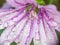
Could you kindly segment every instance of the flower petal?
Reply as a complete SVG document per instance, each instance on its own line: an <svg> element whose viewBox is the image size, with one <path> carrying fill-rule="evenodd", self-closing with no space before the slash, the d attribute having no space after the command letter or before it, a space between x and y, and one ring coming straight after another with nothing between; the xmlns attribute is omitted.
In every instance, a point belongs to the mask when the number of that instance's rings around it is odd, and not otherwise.
<svg viewBox="0 0 60 45"><path fill-rule="evenodd" d="M40 21L40 27L39 25L40 29L41 42L42 45L57 45L58 41L57 36L54 29L51 28L53 27L49 27L51 26L47 24L46 20L41 21L43 20Z"/></svg>
<svg viewBox="0 0 60 45"><path fill-rule="evenodd" d="M52 23L51 25L53 25L56 30L60 31L60 21L59 20L60 20L60 12L58 12L57 8L56 8L56 6L53 5L50 5L46 7L46 12L47 12L47 14L49 16L50 20L49 20L49 23L51 21ZM52 18L52 19L51 19ZM52 21L51 20L52 20Z"/></svg>
<svg viewBox="0 0 60 45"><path fill-rule="evenodd" d="M36 1L34 0L7 0L8 3L14 7L18 7L17 8L19 7L26 6L27 3L33 4L31 3L36 4Z"/></svg>
<svg viewBox="0 0 60 45"><path fill-rule="evenodd" d="M24 27L22 32L20 34L19 38L16 39L16 41L17 45L30 45L31 39L32 41L32 36L30 37L27 36L31 34L29 34L30 30L30 26L31 24L29 20L27 23L28 24L23 25L26 27ZM28 37L28 38L27 39L27 37Z"/></svg>
<svg viewBox="0 0 60 45"><path fill-rule="evenodd" d="M50 39L48 40L48 44L50 42L51 45L58 45L59 42L58 42L57 36L55 31L54 28L48 23L48 21L46 20L44 22L45 23L45 29L46 29L46 32L48 39ZM49 40L51 40L49 41Z"/></svg>
<svg viewBox="0 0 60 45"><path fill-rule="evenodd" d="M8 40L10 43L14 41L17 36L17 40L18 39L17 35L18 36L19 33L20 35L20 32L24 25L27 19L28 18L25 19L20 22L14 27L13 28L14 25L7 28L2 34L0 38L0 42L2 43L5 42L5 44ZM6 40L7 40L7 41L6 42Z"/></svg>
<svg viewBox="0 0 60 45"><path fill-rule="evenodd" d="M8 11L10 10L6 11L8 10L4 11L1 11L0 14L0 25L1 29L8 26L12 25L18 21L23 15L24 17L25 11L24 13L24 9L19 11L14 10ZM23 12L23 13L22 14L22 12Z"/></svg>
<svg viewBox="0 0 60 45"><path fill-rule="evenodd" d="M34 38L33 36L34 45L41 45L41 41L40 43L41 39L40 41L40 35L37 22L35 19L34 26L34 35L33 33ZM39 28L40 28L40 27L39 26Z"/></svg>
<svg viewBox="0 0 60 45"><path fill-rule="evenodd" d="M50 5L52 4L44 6L46 10L47 9L49 10L52 9L52 11L57 10L57 9L55 5Z"/></svg>

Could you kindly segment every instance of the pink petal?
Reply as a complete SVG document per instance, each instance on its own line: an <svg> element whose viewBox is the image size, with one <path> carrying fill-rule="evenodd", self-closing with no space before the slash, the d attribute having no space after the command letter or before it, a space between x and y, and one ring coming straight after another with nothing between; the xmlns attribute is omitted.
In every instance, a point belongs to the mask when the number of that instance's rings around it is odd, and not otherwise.
<svg viewBox="0 0 60 45"><path fill-rule="evenodd" d="M17 45L30 45L30 43L32 39L32 36L31 37L28 37L30 35L29 32L30 32L30 26L31 24L30 21L29 22L27 22L27 24L26 23L24 28L23 31L20 34L19 38L16 39L15 41L16 41ZM28 37L28 38L27 37Z"/></svg>
<svg viewBox="0 0 60 45"><path fill-rule="evenodd" d="M17 8L19 7L26 6L27 3L33 4L31 3L36 4L36 1L34 0L7 0L8 3L14 7L18 7Z"/></svg>
<svg viewBox="0 0 60 45"><path fill-rule="evenodd" d="M58 40L56 35L55 30L52 29L52 27L51 27L47 24L46 20L43 19L43 21L42 20L40 20L40 24L39 27L40 27L41 45L56 45L58 43ZM43 22L44 21L44 22Z"/></svg>
<svg viewBox="0 0 60 45"><path fill-rule="evenodd" d="M23 17L25 13L23 8L23 10L20 10L20 13L19 11L16 11L19 10L19 9L16 10L5 10L1 10L0 15L0 27L2 28L13 25L14 24L20 19L22 18L20 17ZM22 12L23 12L23 13L22 14Z"/></svg>
<svg viewBox="0 0 60 45"><path fill-rule="evenodd" d="M41 45L40 35L39 32L39 28L41 27L38 28L37 20L35 20L34 25L34 32L33 37L34 35L33 39L34 45Z"/></svg>
<svg viewBox="0 0 60 45"><path fill-rule="evenodd" d="M52 23L53 21L52 25L55 27L56 27L58 28L54 28L59 31L60 31L60 20L59 22L60 18L60 11L59 13L56 7L57 6L51 5L49 5L45 7L46 10L48 15L49 15L50 18L52 18Z"/></svg>
<svg viewBox="0 0 60 45"><path fill-rule="evenodd" d="M52 45L58 45L59 42L58 41L57 36L55 30L55 28L54 30L50 24L49 24L47 20L44 21L45 25L45 29L48 42L49 43Z"/></svg>
<svg viewBox="0 0 60 45"><path fill-rule="evenodd" d="M27 19L22 20L21 22L18 23L15 27L13 27L14 25L13 26L7 27L7 29L2 34L0 38L0 42L2 42L2 43L7 43L7 41L10 42L10 43L13 42L14 40L18 39L18 36L20 34L20 32L22 29ZM6 41L6 40L8 40Z"/></svg>
<svg viewBox="0 0 60 45"><path fill-rule="evenodd" d="M8 20L19 13L17 12L10 14L12 11L4 11L4 12L0 12L0 23L2 24L0 25L1 27L5 27L5 23L7 27L7 22L9 26L9 23L11 24L12 23L13 24L14 22L12 20ZM10 23L10 22L12 22ZM9 22L9 23L8 23Z"/></svg>

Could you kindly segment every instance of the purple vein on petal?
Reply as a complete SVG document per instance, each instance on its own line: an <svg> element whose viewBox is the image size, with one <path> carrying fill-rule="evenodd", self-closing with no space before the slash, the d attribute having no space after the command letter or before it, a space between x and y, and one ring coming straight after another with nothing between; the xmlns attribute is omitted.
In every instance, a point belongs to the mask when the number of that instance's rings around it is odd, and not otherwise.
<svg viewBox="0 0 60 45"><path fill-rule="evenodd" d="M23 19L27 17L25 16L29 16L28 15L31 10L29 11L20 19L15 23L11 29L11 30L7 36L7 38L10 34L13 28L15 28L18 23Z"/></svg>
<svg viewBox="0 0 60 45"><path fill-rule="evenodd" d="M26 18L26 15L24 15L21 19L16 22L11 29L10 33L8 35L11 33L12 29L16 27L17 24L25 18Z"/></svg>
<svg viewBox="0 0 60 45"><path fill-rule="evenodd" d="M40 26L39 25L40 25L40 21L41 17L40 15L41 15L39 10L38 16L38 20L37 21L38 29L39 41L41 39L40 35L40 31L39 30L40 30Z"/></svg>
<svg viewBox="0 0 60 45"><path fill-rule="evenodd" d="M10 31L7 36L8 37L13 30L11 29L14 29L20 21L22 21L25 17L25 15L23 19L23 17L13 25L9 27L10 29ZM6 40L2 43L5 43L5 41L9 41L10 40ZM8 28L7 27L7 29L8 29Z"/></svg>
<svg viewBox="0 0 60 45"><path fill-rule="evenodd" d="M25 42L25 45L28 45L32 39L32 37L31 37L33 34L32 35L33 31L33 26L34 20L31 20L30 30Z"/></svg>
<svg viewBox="0 0 60 45"><path fill-rule="evenodd" d="M11 10L13 11L6 14L4 14L0 16L1 18L5 16L10 15L12 13L14 13L18 11L22 11L21 10L26 8L27 7L23 7L23 8L20 9L20 8L13 10Z"/></svg>
<svg viewBox="0 0 60 45"><path fill-rule="evenodd" d="M28 20L30 19L27 19L24 25L19 33L19 35L14 39L15 41L18 37L18 40L20 36L24 30L25 26L28 24Z"/></svg>
<svg viewBox="0 0 60 45"><path fill-rule="evenodd" d="M14 1L15 3L20 5L21 6L25 6L25 4L20 3L15 0Z"/></svg>
<svg viewBox="0 0 60 45"><path fill-rule="evenodd" d="M53 35L55 35L54 29L52 28L46 19L45 18L46 23L47 23L49 28Z"/></svg>
<svg viewBox="0 0 60 45"><path fill-rule="evenodd" d="M17 39L18 36L18 39L21 34L23 30L24 32L24 28L27 24L29 19L28 19L21 30L19 34L16 38L13 39L13 41ZM26 15L27 16L29 13L30 12L26 13L24 17L23 17L24 19ZM20 22L20 21L21 20L17 21ZM10 31L10 33L11 33L11 32Z"/></svg>
<svg viewBox="0 0 60 45"><path fill-rule="evenodd" d="M19 39L20 36L24 30L24 29L28 22L28 19L27 19L24 25L20 31L19 30L19 34L11 41L16 41L14 40Z"/></svg>
<svg viewBox="0 0 60 45"><path fill-rule="evenodd" d="M49 19L50 18L49 15L48 15L46 10L44 9L45 16Z"/></svg>
<svg viewBox="0 0 60 45"><path fill-rule="evenodd" d="M37 22L38 28L38 32L39 40L41 40L40 33L40 25L39 27L40 23L38 24Z"/></svg>
<svg viewBox="0 0 60 45"><path fill-rule="evenodd" d="M44 19L42 19L44 29L46 37L47 37L46 30L44 22Z"/></svg>
<svg viewBox="0 0 60 45"><path fill-rule="evenodd" d="M10 20L14 20L13 19L18 17L22 12L23 14L24 9L22 10L16 15L7 20L6 22Z"/></svg>

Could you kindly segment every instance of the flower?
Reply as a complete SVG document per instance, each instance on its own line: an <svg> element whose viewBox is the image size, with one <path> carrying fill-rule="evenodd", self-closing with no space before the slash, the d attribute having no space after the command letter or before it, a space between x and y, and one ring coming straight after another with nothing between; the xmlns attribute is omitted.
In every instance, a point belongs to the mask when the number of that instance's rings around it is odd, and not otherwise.
<svg viewBox="0 0 60 45"><path fill-rule="evenodd" d="M45 5L47 6L39 5L37 4L36 0L7 0L7 4L8 3L13 7L16 9L0 9L0 27L1 29L6 28L2 34L1 33L0 40L0 45L10 45L10 43L15 42L18 44L16 45L30 45L30 44L33 38L34 45L58 45L58 41L57 36L55 30L55 29L59 31L60 31L59 27L60 29L60 20L59 22L60 18L59 19L60 15L60 12L58 12L56 7L54 6L56 5ZM38 11L39 12L36 11L37 9Z"/></svg>

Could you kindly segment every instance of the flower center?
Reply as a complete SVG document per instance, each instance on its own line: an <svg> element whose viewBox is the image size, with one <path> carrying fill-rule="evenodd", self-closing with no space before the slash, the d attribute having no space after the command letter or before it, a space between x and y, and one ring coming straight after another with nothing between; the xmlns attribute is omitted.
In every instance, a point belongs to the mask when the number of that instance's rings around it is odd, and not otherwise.
<svg viewBox="0 0 60 45"><path fill-rule="evenodd" d="M33 4L32 4L28 5L28 7L26 8L26 12L28 12L29 11L29 17L31 20L36 19L37 19L38 14L39 10L40 9ZM32 10L30 11L28 10Z"/></svg>
<svg viewBox="0 0 60 45"><path fill-rule="evenodd" d="M30 19L32 20L37 19L37 13L35 11L31 11L30 15L29 16Z"/></svg>

